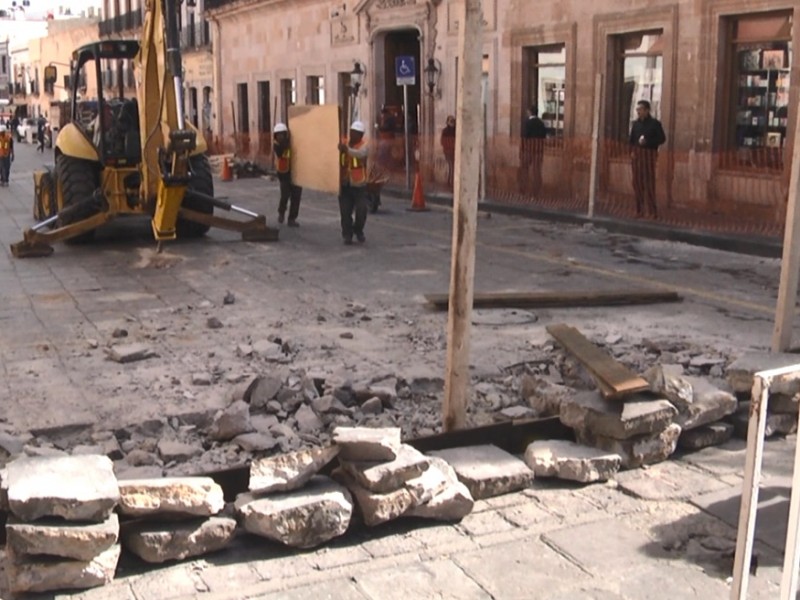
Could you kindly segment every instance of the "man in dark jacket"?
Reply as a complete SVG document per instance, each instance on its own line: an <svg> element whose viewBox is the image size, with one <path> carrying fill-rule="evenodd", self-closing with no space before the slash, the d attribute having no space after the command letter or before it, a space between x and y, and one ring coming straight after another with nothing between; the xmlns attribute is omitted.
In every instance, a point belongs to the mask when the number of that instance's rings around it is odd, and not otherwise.
<svg viewBox="0 0 800 600"><path fill-rule="evenodd" d="M521 177L521 190L525 193L531 193L535 198L540 195L542 184L542 168L545 142L547 131L544 122L539 118L537 106L533 105L528 110L528 117L523 125L520 153L520 160L522 168Z"/></svg>
<svg viewBox="0 0 800 600"><path fill-rule="evenodd" d="M47 122L46 118L43 116L41 114L37 120L37 142L38 142L36 150L43 153L45 146L45 133Z"/></svg>
<svg viewBox="0 0 800 600"><path fill-rule="evenodd" d="M642 100L637 103L636 111L638 116L631 129L629 142L631 149L633 185L636 201L637 216L643 216L646 210L648 214L657 219L657 212L655 186L658 148L667 141L661 122L650 115L651 105L647 100Z"/></svg>
<svg viewBox="0 0 800 600"><path fill-rule="evenodd" d="M448 178L447 183L451 190L453 186L455 151L456 127L456 120L454 116L449 115L446 120L446 124L441 132L440 141L444 156L448 166Z"/></svg>

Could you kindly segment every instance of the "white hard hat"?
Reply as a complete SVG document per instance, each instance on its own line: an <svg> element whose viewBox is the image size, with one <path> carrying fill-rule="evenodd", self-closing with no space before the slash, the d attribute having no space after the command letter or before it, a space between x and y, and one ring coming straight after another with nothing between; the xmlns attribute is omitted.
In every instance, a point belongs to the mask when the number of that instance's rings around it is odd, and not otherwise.
<svg viewBox="0 0 800 600"><path fill-rule="evenodd" d="M360 121L354 121L351 125L350 129L356 131L363 133L365 132L365 125Z"/></svg>
<svg viewBox="0 0 800 600"><path fill-rule="evenodd" d="M274 128L273 132L275 133L288 132L288 130L287 126L283 123L277 123Z"/></svg>
<svg viewBox="0 0 800 600"><path fill-rule="evenodd" d="M4 125L0 125L0 133L5 132L7 131L7 127Z"/></svg>

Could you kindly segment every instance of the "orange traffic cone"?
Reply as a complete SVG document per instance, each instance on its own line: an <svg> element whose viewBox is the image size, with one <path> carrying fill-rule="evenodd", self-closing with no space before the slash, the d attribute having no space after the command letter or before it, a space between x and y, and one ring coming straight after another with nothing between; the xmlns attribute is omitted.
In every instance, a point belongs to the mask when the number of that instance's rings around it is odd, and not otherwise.
<svg viewBox="0 0 800 600"><path fill-rule="evenodd" d="M412 206L406 210L421 212L429 211L425 201L421 176L419 170L416 173L412 199Z"/></svg>
<svg viewBox="0 0 800 600"><path fill-rule="evenodd" d="M233 180L233 175L231 167L228 161L227 157L224 159L221 177L222 182L229 182Z"/></svg>

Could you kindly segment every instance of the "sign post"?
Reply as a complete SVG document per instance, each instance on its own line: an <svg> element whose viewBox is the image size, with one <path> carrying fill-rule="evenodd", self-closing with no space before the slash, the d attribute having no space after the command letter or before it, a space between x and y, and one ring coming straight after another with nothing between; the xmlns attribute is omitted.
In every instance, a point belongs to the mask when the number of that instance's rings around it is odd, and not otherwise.
<svg viewBox="0 0 800 600"><path fill-rule="evenodd" d="M395 57L395 63L396 81L397 85L403 87L404 112L405 157L406 173L406 181L407 189L410 190L412 185L411 164L410 128L408 90L408 85L416 85L416 64L414 56L403 55Z"/></svg>

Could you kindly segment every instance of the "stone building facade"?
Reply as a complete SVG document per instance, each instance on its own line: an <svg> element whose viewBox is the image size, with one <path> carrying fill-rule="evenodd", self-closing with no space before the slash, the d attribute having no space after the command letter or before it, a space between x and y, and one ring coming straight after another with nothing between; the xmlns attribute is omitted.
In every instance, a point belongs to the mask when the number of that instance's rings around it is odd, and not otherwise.
<svg viewBox="0 0 800 600"><path fill-rule="evenodd" d="M500 193L511 192L518 177L518 138L527 105L536 104L549 130L544 169L546 194L574 201L588 197L592 131L596 105L599 118L599 190L606 199L631 195L629 156L625 144L636 100L649 99L669 138L658 163L658 203L664 207L684 207L715 214L783 218L800 79L791 51L797 33L793 21L800 4L797 0L586 0L484 0L483 95L486 117L486 181ZM382 107L402 107L402 89L395 84L395 57L415 56L418 74L416 85L410 87L409 117L433 150L432 160L440 160L435 136L456 106L459 2L435 0L207 0L207 15L212 24L214 67L216 134L225 140L242 134L251 139L267 133L276 119L284 119L289 103L338 103L346 116L356 103L360 117L375 128ZM356 97L349 76L357 60L367 73ZM429 89L425 69L430 64L437 71ZM254 153L263 149L250 144L245 150Z"/></svg>

